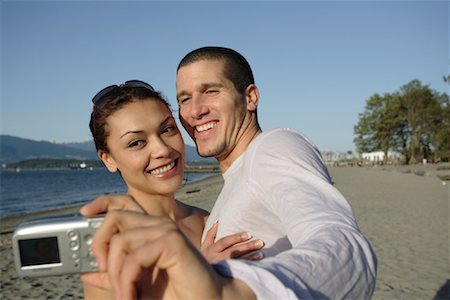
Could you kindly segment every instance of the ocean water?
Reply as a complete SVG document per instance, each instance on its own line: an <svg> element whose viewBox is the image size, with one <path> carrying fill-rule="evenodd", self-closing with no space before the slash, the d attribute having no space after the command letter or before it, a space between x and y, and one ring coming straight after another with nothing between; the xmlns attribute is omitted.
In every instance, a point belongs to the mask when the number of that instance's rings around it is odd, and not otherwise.
<svg viewBox="0 0 450 300"><path fill-rule="evenodd" d="M108 193L110 194L126 192L126 187L121 178L118 174L109 172L105 169L100 168L96 169L83 169L73 170L69 169L25 170L18 171L0 169L0 218L28 213L77 205L86 203L93 199L98 195ZM185 177L186 181L195 181L213 175L209 173L186 173Z"/></svg>

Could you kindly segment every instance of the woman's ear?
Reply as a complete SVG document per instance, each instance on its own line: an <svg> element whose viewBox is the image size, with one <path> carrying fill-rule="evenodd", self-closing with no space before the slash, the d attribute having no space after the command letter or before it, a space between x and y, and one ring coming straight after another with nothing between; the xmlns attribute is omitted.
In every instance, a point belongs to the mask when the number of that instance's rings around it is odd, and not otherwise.
<svg viewBox="0 0 450 300"><path fill-rule="evenodd" d="M258 105L259 97L259 91L256 85L254 84L250 84L246 89L245 93L247 102L247 109L252 112L256 111Z"/></svg>
<svg viewBox="0 0 450 300"><path fill-rule="evenodd" d="M98 155L105 165L110 172L113 173L117 172L118 169L114 160L112 156L107 152L103 150L98 150Z"/></svg>

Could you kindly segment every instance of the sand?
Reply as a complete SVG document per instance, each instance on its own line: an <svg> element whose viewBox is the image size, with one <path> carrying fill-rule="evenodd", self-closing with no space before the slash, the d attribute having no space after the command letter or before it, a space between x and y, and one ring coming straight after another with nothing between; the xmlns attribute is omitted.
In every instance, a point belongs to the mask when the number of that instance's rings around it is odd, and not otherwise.
<svg viewBox="0 0 450 300"><path fill-rule="evenodd" d="M396 168L392 167L332 167L330 171L336 186L344 195L351 205L361 229L371 242L378 256L378 277L376 290L372 299L450 299L449 208L450 181L443 181L437 176L448 175L449 171L437 171L434 166ZM22 279L18 277L13 265L10 239L13 228L30 215L2 220L0 242L1 276L0 299L21 299L25 298L46 299L83 299L82 288L77 275L30 279ZM220 174L201 181L184 185L177 194L177 198L188 203L210 210L222 186L222 179ZM77 207L46 213L48 214L77 212ZM39 213L32 217L43 215Z"/></svg>
<svg viewBox="0 0 450 300"><path fill-rule="evenodd" d="M378 257L378 270L377 285L373 299L450 299L449 228L449 202L450 180L444 186L434 172L426 171L422 177L413 173L403 173L393 169L382 170L372 169L332 168L330 170L336 185L345 196L351 205L360 227L373 246Z"/></svg>

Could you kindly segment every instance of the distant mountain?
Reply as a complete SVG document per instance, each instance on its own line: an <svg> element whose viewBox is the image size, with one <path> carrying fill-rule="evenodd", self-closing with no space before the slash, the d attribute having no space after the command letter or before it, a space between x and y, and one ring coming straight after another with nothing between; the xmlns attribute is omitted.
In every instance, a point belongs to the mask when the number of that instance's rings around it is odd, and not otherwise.
<svg viewBox="0 0 450 300"><path fill-rule="evenodd" d="M76 143L70 143L58 144L45 141L37 141L6 135L0 135L0 163L6 163L17 162L23 160L37 158L47 158L70 159L87 160L98 159L94 143L91 141ZM189 162L214 163L216 159L210 158L203 158L198 155L195 147L188 145L186 147L186 161Z"/></svg>
<svg viewBox="0 0 450 300"><path fill-rule="evenodd" d="M96 153L96 150L95 145L93 141L88 141L84 142L80 142L66 143L62 143L61 145L82 150Z"/></svg>
<svg viewBox="0 0 450 300"><path fill-rule="evenodd" d="M186 145L186 161L189 162L213 163L217 161L213 158L204 158L198 155L197 151L195 146ZM95 145L93 141L85 141L87 142L69 143L65 143L61 145L63 145L74 148L87 151L91 151L96 152L96 150Z"/></svg>
<svg viewBox="0 0 450 300"><path fill-rule="evenodd" d="M6 135L0 135L0 163L8 163L15 162L27 159L40 158L50 158L73 159L85 160L98 158L95 151L88 151L70 147L65 145L57 144L46 141L37 141Z"/></svg>

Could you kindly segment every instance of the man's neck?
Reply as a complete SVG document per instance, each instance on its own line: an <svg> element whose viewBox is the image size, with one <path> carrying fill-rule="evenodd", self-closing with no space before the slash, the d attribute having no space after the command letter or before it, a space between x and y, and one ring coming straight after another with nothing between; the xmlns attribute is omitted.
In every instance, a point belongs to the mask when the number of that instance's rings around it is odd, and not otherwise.
<svg viewBox="0 0 450 300"><path fill-rule="evenodd" d="M238 138L238 141L233 150L224 157L216 158L218 160L219 164L222 174L225 173L235 160L245 152L250 144L262 131L257 123L254 127L248 128L243 135Z"/></svg>

